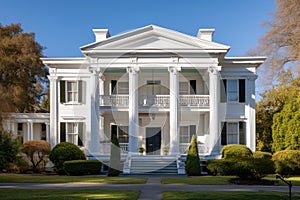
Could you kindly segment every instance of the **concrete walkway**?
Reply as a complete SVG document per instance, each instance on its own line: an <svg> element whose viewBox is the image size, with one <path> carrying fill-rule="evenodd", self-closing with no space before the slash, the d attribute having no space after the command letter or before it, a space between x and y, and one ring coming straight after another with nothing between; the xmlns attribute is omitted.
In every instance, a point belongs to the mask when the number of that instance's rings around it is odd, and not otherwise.
<svg viewBox="0 0 300 200"><path fill-rule="evenodd" d="M83 189L87 188L90 189L94 189L125 190L140 190L141 192L139 200L158 200L162 198L162 192L165 191L246 191L250 192L261 191L277 191L281 192L288 193L288 186L274 186L244 185L194 185L172 184L160 184L160 177L149 177L146 184L92 184L62 183L0 183L0 188L9 188L32 189ZM300 186L295 186L291 189L293 193L300 193Z"/></svg>

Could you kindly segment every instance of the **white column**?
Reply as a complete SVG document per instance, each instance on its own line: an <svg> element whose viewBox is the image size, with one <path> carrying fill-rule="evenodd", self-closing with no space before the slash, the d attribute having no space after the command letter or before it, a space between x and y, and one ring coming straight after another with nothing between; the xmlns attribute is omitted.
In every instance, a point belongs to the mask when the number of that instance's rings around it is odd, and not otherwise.
<svg viewBox="0 0 300 200"><path fill-rule="evenodd" d="M209 135L210 141L210 150L211 154L219 154L220 151L219 146L218 139L220 138L219 123L220 125L219 118L219 112L220 92L220 82L219 73L217 68L213 67L209 68L209 84L210 104L210 122L209 131L210 137Z"/></svg>
<svg viewBox="0 0 300 200"><path fill-rule="evenodd" d="M46 127L46 140L49 144L50 142L50 123L48 122L45 123Z"/></svg>
<svg viewBox="0 0 300 200"><path fill-rule="evenodd" d="M179 153L179 105L178 101L179 95L179 72L180 68L174 67L169 67L170 87L170 114L170 119L169 117L170 123L170 154L173 155L178 155Z"/></svg>
<svg viewBox="0 0 300 200"><path fill-rule="evenodd" d="M33 123L30 119L27 123L27 141L32 140L33 140Z"/></svg>
<svg viewBox="0 0 300 200"><path fill-rule="evenodd" d="M59 135L58 126L58 108L59 104L58 93L58 77L54 76L48 76L48 78L50 81L50 133L49 142L52 148L58 143L58 133Z"/></svg>
<svg viewBox="0 0 300 200"><path fill-rule="evenodd" d="M138 102L138 78L139 68L129 67L128 66L127 71L129 74L129 145L128 149L130 153L137 153L138 151Z"/></svg>
<svg viewBox="0 0 300 200"><path fill-rule="evenodd" d="M257 76L252 76L254 77L248 77L248 80L246 80L246 85L245 83L246 88L245 88L247 95L246 101L246 105L248 105L248 113L245 114L249 116L247 116L245 117L249 120L246 121L246 145L253 151L255 151L256 147L256 126L255 107L255 81L257 78Z"/></svg>
<svg viewBox="0 0 300 200"><path fill-rule="evenodd" d="M90 153L94 155L99 154L100 148L99 122L100 118L99 113L99 76L100 70L99 68L97 69L92 69L90 70L92 74L91 79L92 77L92 86L91 101L92 99L91 106L91 131L90 140L87 146Z"/></svg>

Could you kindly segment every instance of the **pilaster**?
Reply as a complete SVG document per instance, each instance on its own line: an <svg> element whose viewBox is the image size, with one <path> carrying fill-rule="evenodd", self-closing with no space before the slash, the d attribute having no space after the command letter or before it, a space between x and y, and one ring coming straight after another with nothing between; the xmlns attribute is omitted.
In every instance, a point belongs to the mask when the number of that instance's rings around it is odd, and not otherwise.
<svg viewBox="0 0 300 200"><path fill-rule="evenodd" d="M51 76L53 75L47 77L50 81L50 122L50 133L49 142L52 148L58 143L58 137L59 133L58 128L58 101L59 103L58 94L58 77L56 76Z"/></svg>

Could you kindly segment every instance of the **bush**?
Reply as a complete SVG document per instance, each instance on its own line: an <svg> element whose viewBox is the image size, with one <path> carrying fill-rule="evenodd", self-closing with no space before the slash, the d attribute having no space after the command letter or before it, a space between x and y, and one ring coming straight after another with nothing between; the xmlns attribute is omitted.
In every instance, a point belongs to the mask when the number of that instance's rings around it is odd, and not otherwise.
<svg viewBox="0 0 300 200"><path fill-rule="evenodd" d="M36 172L40 169L44 170L45 166L46 161L47 162L45 157L50 154L51 148L51 147L49 143L43 140L32 140L24 143L21 150L27 157L30 162L31 162L33 171ZM43 165L42 167L40 166Z"/></svg>
<svg viewBox="0 0 300 200"><path fill-rule="evenodd" d="M271 161L272 157L272 154L268 152L256 151L257 152L253 152L253 157L256 158L261 158L270 159Z"/></svg>
<svg viewBox="0 0 300 200"><path fill-rule="evenodd" d="M65 174L64 167L63 169L63 164L65 161L76 160L86 160L86 156L85 155L75 144L68 142L64 142L57 144L52 150L50 153L49 158L54 165L54 167L55 171L59 174Z"/></svg>
<svg viewBox="0 0 300 200"><path fill-rule="evenodd" d="M73 176L84 175L95 175L100 174L102 164L100 161L96 160L74 160L72 161L65 161L63 165L64 167L65 172L69 175Z"/></svg>
<svg viewBox="0 0 300 200"><path fill-rule="evenodd" d="M227 145L223 147L221 151L222 157L222 158L226 159L231 158L239 158L252 157L253 155L252 151L246 146L245 145L235 144L230 144L232 145Z"/></svg>
<svg viewBox="0 0 300 200"><path fill-rule="evenodd" d="M186 165L185 168L188 175L196 176L201 175L200 159L199 158L197 144L197 140L195 135L193 135L191 141L189 148L187 157L186 161Z"/></svg>
<svg viewBox="0 0 300 200"><path fill-rule="evenodd" d="M0 128L0 171L9 167L10 163L12 163L16 158L20 150L20 144L17 139L14 139L10 133L3 131Z"/></svg>
<svg viewBox="0 0 300 200"><path fill-rule="evenodd" d="M26 173L31 168L30 165L25 157L21 155L17 156L15 160L10 165L8 169L8 172L13 173Z"/></svg>
<svg viewBox="0 0 300 200"><path fill-rule="evenodd" d="M218 175L223 176L234 175L235 173L233 169L233 165L234 163L229 160L222 159L219 159L215 160L209 160L206 162L206 166L210 175L214 175L214 176Z"/></svg>
<svg viewBox="0 0 300 200"><path fill-rule="evenodd" d="M112 139L111 149L110 160L110 165L108 171L108 176L119 176L121 169L121 164L120 166L121 161L120 156L120 148L118 140L118 138L114 136Z"/></svg>
<svg viewBox="0 0 300 200"><path fill-rule="evenodd" d="M277 173L285 177L287 177L291 175L300 175L300 151L298 150L282 150L284 151L279 151L274 154L272 158L274 162L275 166L276 172Z"/></svg>

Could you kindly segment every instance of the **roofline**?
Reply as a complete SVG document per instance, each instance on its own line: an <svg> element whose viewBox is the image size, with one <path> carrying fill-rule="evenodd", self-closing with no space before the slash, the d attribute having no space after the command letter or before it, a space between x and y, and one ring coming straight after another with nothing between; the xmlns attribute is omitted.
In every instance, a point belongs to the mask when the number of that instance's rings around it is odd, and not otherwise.
<svg viewBox="0 0 300 200"><path fill-rule="evenodd" d="M225 57L222 63L223 64L245 64L256 65L256 67L259 67L262 63L263 65L264 61L268 58L265 56L254 56L252 57Z"/></svg>
<svg viewBox="0 0 300 200"><path fill-rule="evenodd" d="M82 64L86 62L86 58L84 57L77 57L61 58L47 58L43 57L45 58L40 58L42 61L46 66L56 64Z"/></svg>

